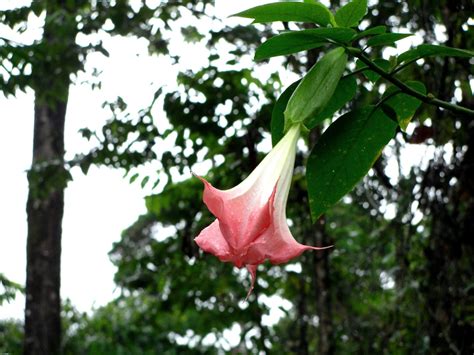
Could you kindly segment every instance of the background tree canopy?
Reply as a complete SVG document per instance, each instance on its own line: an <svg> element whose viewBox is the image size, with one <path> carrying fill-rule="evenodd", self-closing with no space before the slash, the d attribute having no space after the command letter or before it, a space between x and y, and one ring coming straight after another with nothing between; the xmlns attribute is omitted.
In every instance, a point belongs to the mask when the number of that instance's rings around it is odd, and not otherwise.
<svg viewBox="0 0 474 355"><path fill-rule="evenodd" d="M243 302L250 281L248 274L199 251L193 239L214 219L201 203L202 183L191 175L191 169L208 169L207 178L222 189L235 186L255 168L269 147L272 111L284 87L279 77L304 75L325 51L324 46L310 49L270 62L259 44L285 29L311 29L306 25L282 24L228 27L225 20L214 18L214 1L163 1L154 8L145 2L134 8L127 1L117 1L114 6L85 2L68 7L68 19L82 18L73 30L87 34L99 30L108 19L114 24L112 35L146 37L151 55L168 56L178 63L181 59L173 53L169 41L178 40L205 45L208 50L207 65L197 70L180 72L174 87L160 88L149 106L127 115L127 97L108 103L114 116L98 133L85 127L81 134L86 138L96 137L98 146L66 163L61 176L39 169L37 178L56 187L67 181L69 168L79 165L86 174L91 163L124 169L131 183L161 186L144 201L148 212L122 233L121 240L113 245L109 257L117 269L115 280L121 295L90 315L78 313L70 303L63 302L61 315L63 332L61 352L74 354L219 353L227 351L247 353L311 353L466 354L474 352L474 241L474 126L471 118L432 106L415 103L406 118L414 117L405 132L400 129L365 178L346 197L313 223L310 217L305 168L310 148L317 142L325 128L313 130L300 144L287 211L293 235L301 243L312 245L335 245L331 251L308 252L289 264L260 266L258 283L248 302ZM386 26L388 32L414 32L416 41L458 48L474 48L470 1L389 1L369 2L369 10L359 29ZM401 81L418 80L437 98L473 109L472 82L472 62L469 58L427 57L400 72ZM40 81L47 66L30 75L26 65L29 51L52 50L48 48L20 48L3 40L0 49L1 61L19 69L17 75L3 76L0 86L4 94L15 94L17 89L46 85ZM389 85L376 72L361 70L344 84L346 89L357 86L356 98L338 109L336 116L374 102ZM3 319L0 323L0 352L21 353L22 323ZM100 45L86 49L74 45L69 59L54 64L68 74L81 69L87 50L105 51ZM25 21L28 13L42 10L35 1L30 7L0 14L2 21L11 26ZM372 42L372 54L382 56L381 68L394 52L384 45ZM19 286L0 276L5 291L0 299L8 301ZM159 174L148 175L136 167L150 161L159 163ZM411 104L408 97L395 96L389 104L395 109ZM151 112L155 104L162 104L163 114L156 118ZM338 9L347 2L331 0L331 9ZM364 64L353 60L348 67L362 69ZM320 118L326 128L332 114ZM192 14L194 23L178 21ZM142 149L129 149L132 142ZM52 87L48 94L59 96ZM263 62L254 64L254 55Z"/></svg>

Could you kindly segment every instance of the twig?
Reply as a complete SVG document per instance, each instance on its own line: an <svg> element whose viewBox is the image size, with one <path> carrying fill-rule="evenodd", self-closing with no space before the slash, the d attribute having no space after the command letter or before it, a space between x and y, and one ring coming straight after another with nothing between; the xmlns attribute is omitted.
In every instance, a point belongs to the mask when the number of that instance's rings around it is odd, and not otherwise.
<svg viewBox="0 0 474 355"><path fill-rule="evenodd" d="M376 64L371 61L360 49L352 47L347 47L348 52L358 58L372 70L377 73L382 77L396 86L403 92L420 100L425 103L446 109L455 112L465 114L469 116L474 117L474 110L461 106L444 101L437 98L430 94L425 95L413 89L398 79L394 77L389 73L388 73Z"/></svg>

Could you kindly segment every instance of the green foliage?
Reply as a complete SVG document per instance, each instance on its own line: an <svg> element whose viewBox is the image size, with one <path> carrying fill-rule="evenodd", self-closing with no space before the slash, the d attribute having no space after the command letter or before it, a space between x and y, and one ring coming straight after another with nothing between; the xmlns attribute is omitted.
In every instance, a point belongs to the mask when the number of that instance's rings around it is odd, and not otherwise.
<svg viewBox="0 0 474 355"><path fill-rule="evenodd" d="M174 226L180 223L183 215L192 211L197 215L201 208L201 201L200 201L202 186L202 182L196 178L192 178L179 183L169 184L163 192L157 195L151 195L146 198L146 204L147 210L155 216L159 221L166 222L164 225ZM199 218L195 221L198 222Z"/></svg>
<svg viewBox="0 0 474 355"><path fill-rule="evenodd" d="M0 273L0 305L1 307L4 302L9 302L15 299L17 292L23 292L23 287L20 285L8 279L3 275L5 274Z"/></svg>
<svg viewBox="0 0 474 355"><path fill-rule="evenodd" d="M416 111L419 107L421 105L421 101L409 95L401 93L397 88L392 86L388 88L384 94L385 103L393 109L396 114L396 118L401 129L406 131L408 124L414 116ZM416 81L407 81L405 84L415 90L423 94L426 94L426 89L423 83Z"/></svg>
<svg viewBox="0 0 474 355"><path fill-rule="evenodd" d="M40 200L44 199L53 193L64 189L72 178L70 172L58 163L39 162L34 164L28 172L28 178L31 197L36 200Z"/></svg>
<svg viewBox="0 0 474 355"><path fill-rule="evenodd" d="M396 124L387 117L381 110L374 107L368 107L345 114L341 117L324 132L314 147L308 160L307 171L309 202L313 220L317 219L320 215L352 189L356 184L368 171L380 155L383 148L394 136Z"/></svg>
<svg viewBox="0 0 474 355"><path fill-rule="evenodd" d="M270 58L275 56L286 55L320 47L327 43L338 42L348 42L356 32L352 30L343 28L318 28L299 31L294 31L288 32L272 37L258 48L255 54L255 59L257 61Z"/></svg>
<svg viewBox="0 0 474 355"><path fill-rule="evenodd" d="M314 50L322 47L326 42L339 44L342 48L338 48L328 53L311 68L294 90L292 85L277 102L272 115L272 132L275 136L272 142L277 142L286 129L293 124L304 123L306 127L312 129L346 105L356 94L356 84L354 80L348 79L340 83L339 81L346 68L347 57L343 49L361 59L356 62L356 72L363 72L367 79L375 83L382 77L394 83L397 89L390 89L382 99L377 105L394 120L398 122L404 131L421 102L419 95L428 103L432 99L426 95L426 89L416 84L404 83L394 77L392 81L390 76L402 68L389 71L397 60L388 61L380 58L367 58L361 49L346 46L350 40L355 41L369 35L366 45L370 47L394 46L395 42L412 35L408 33L386 33L386 26L370 28L358 34L348 28L356 26L367 12L367 1L351 1L336 12L335 20L338 25L345 28L320 28L286 32L270 39L257 49L255 59L260 60L279 55L291 54L305 50ZM430 47L421 46L400 56L399 62L436 54L466 56L470 52L438 46ZM258 7L243 13L251 17L275 16L273 4L266 7ZM358 180L343 176L338 181L346 189L344 193L337 191L337 200L330 199L332 204L350 190ZM443 107L458 109L449 103L438 101ZM369 166L362 165L365 174L375 161L377 153ZM285 104L284 117L285 121L282 128L282 111ZM301 5L286 3L288 7ZM460 107L460 111L473 112ZM325 211L317 209L317 215ZM359 179L364 175L357 172ZM291 17L284 20L291 21ZM399 93L391 90L399 90ZM327 206L331 205L323 202Z"/></svg>
<svg viewBox="0 0 474 355"><path fill-rule="evenodd" d="M368 66L361 61L359 59L356 63L356 69L359 70L365 69L363 72L364 76L369 80L374 83L378 81L379 80L381 76L377 73L371 70L369 70ZM372 62L384 70L388 72L391 67L391 63L387 60L381 58L377 58Z"/></svg>
<svg viewBox="0 0 474 355"><path fill-rule="evenodd" d="M335 20L338 26L343 27L353 27L357 26L361 19L363 18L367 11L367 0L353 0L338 10L335 15Z"/></svg>
<svg viewBox="0 0 474 355"><path fill-rule="evenodd" d="M378 35L382 34L386 32L386 26L374 26L376 27L371 27L366 30L363 31L358 33L353 39L353 41L358 40L358 39L370 36Z"/></svg>
<svg viewBox="0 0 474 355"><path fill-rule="evenodd" d="M125 169L128 172L134 167L142 165L154 159L157 157L153 149L159 136L158 128L154 125L151 111L162 90L158 90L150 106L133 115L128 112L126 103L120 96L113 102L104 103L103 107L108 107L111 113L114 118L107 121L98 133L85 128L80 131L83 137L87 139L96 141L97 147L93 148L86 154L82 154L76 155L74 159L67 163L71 166L79 166L84 174L86 175L91 165L102 165Z"/></svg>
<svg viewBox="0 0 474 355"><path fill-rule="evenodd" d="M333 117L335 113L345 106L345 104L353 98L356 92L356 79L352 76L346 76L340 80L333 95L323 110L318 114L310 118L305 125L308 129L312 129L325 120ZM275 146L283 136L285 123L284 112L291 96L300 82L299 80L287 87L275 103L272 113L271 128L273 146Z"/></svg>
<svg viewBox="0 0 474 355"><path fill-rule="evenodd" d="M0 353L13 354L17 355L22 353L23 331L23 325L20 321L14 320L0 320Z"/></svg>
<svg viewBox="0 0 474 355"><path fill-rule="evenodd" d="M335 113L342 109L349 101L353 99L356 93L357 85L356 79L351 75L342 78L338 83L334 93L325 107L321 112L313 117L311 117L305 125L308 129L312 129L322 122L326 119L333 117Z"/></svg>
<svg viewBox="0 0 474 355"><path fill-rule="evenodd" d="M398 58L397 63L410 62L419 59L433 56L446 57L444 56L455 57L466 57L464 58L474 57L474 52L469 50L455 48L451 48L446 46L427 44L422 44L401 54Z"/></svg>
<svg viewBox="0 0 474 355"><path fill-rule="evenodd" d="M326 106L336 89L338 83L345 69L347 58L343 48L336 48L328 53L316 63L302 80L289 100L285 113L285 127L289 127L293 124L304 123L309 119L319 114Z"/></svg>
<svg viewBox="0 0 474 355"><path fill-rule="evenodd" d="M395 42L410 36L412 36L412 34L396 33L381 33L383 34L376 35L370 38L367 42L367 46L371 47L382 46L395 46Z"/></svg>
<svg viewBox="0 0 474 355"><path fill-rule="evenodd" d="M332 15L330 11L323 5L317 2L306 3L292 2L276 2L255 7L233 15L236 16L254 19L254 23L263 23L279 21L290 21L316 23L322 26L325 26L331 23Z"/></svg>

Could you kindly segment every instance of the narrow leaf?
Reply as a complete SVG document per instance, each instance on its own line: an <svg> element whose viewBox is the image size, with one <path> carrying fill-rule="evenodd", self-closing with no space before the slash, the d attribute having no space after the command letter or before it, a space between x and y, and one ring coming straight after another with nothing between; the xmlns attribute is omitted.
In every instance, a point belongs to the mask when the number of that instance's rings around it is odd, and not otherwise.
<svg viewBox="0 0 474 355"><path fill-rule="evenodd" d="M373 47L378 46L395 46L395 42L410 36L412 36L412 34L397 33L385 33L373 37L368 40L367 42L367 46Z"/></svg>
<svg viewBox="0 0 474 355"><path fill-rule="evenodd" d="M346 114L336 120L323 134L313 149L308 160L307 169L308 192L312 217L314 221L330 207L343 197L347 193L364 177L381 153L382 149L394 136L397 125L380 110L374 110L373 105Z"/></svg>
<svg viewBox="0 0 474 355"><path fill-rule="evenodd" d="M287 106L289 100L298 85L301 80L298 80L285 89L276 102L272 112L271 125L271 129L272 143L274 147L278 142L284 135L284 128L285 123L284 116L284 112Z"/></svg>
<svg viewBox="0 0 474 355"><path fill-rule="evenodd" d="M130 177L129 182L131 184L140 176L138 175L140 174L136 173L134 174Z"/></svg>
<svg viewBox="0 0 474 355"><path fill-rule="evenodd" d="M364 37L372 36L381 34L386 32L386 26L375 26L377 27L370 28L357 34L352 40L357 40Z"/></svg>
<svg viewBox="0 0 474 355"><path fill-rule="evenodd" d="M148 182L150 178L149 176L145 176L142 180L141 183L141 187L144 188Z"/></svg>
<svg viewBox="0 0 474 355"><path fill-rule="evenodd" d="M287 55L324 46L325 43L318 40L311 36L303 35L292 35L292 33L287 33L273 37L262 44L256 51L254 60L259 61L273 57L283 55Z"/></svg>
<svg viewBox="0 0 474 355"><path fill-rule="evenodd" d="M254 23L265 23L279 21L291 21L315 23L326 27L331 21L332 14L330 12L325 6L319 3L280 2L276 2L255 7L233 15L236 16L254 19Z"/></svg>
<svg viewBox="0 0 474 355"><path fill-rule="evenodd" d="M289 100L285 113L285 126L290 126L291 124L304 122L308 119L317 115L323 110L331 98L344 71L347 61L347 56L342 48L336 48L329 52L314 65L302 80Z"/></svg>
<svg viewBox="0 0 474 355"><path fill-rule="evenodd" d="M367 11L367 0L353 0L346 5L342 7L336 12L335 16L335 20L338 26L343 27L352 27L357 26L362 18L363 18Z"/></svg>
<svg viewBox="0 0 474 355"><path fill-rule="evenodd" d="M309 119L306 125L307 129L311 129L324 120L328 118L332 118L337 111L338 111L348 102L355 96L357 85L356 79L352 76L348 76L340 80L333 95L328 103L321 113Z"/></svg>
<svg viewBox="0 0 474 355"><path fill-rule="evenodd" d="M355 30L344 28L319 28L317 29L311 29L307 30L286 32L271 38L262 44L257 50L255 56L255 60L261 60L276 56L292 54L294 53L319 47L330 41L342 42L343 43L349 41L355 33Z"/></svg>
<svg viewBox="0 0 474 355"><path fill-rule="evenodd" d="M406 62L432 56L438 56L442 57L446 56L455 57L474 57L474 51L467 50L454 48L443 46L437 45L425 44L409 50L401 54L398 58L398 63Z"/></svg>
<svg viewBox="0 0 474 355"><path fill-rule="evenodd" d="M417 99L410 95L406 94L400 92L385 102L389 106L395 111L397 120L402 130L406 130L409 123L413 117L416 111L421 104L421 101ZM423 94L426 94L426 88L424 84L420 82L416 81L408 81L404 83L411 88ZM388 88L384 94L385 97L390 94L398 90L398 88L392 86Z"/></svg>

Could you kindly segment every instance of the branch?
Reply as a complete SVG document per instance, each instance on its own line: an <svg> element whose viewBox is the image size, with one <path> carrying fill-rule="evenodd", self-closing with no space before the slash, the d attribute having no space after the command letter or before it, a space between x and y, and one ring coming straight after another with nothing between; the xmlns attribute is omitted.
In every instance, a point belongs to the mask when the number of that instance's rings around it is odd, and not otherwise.
<svg viewBox="0 0 474 355"><path fill-rule="evenodd" d="M348 52L358 58L372 70L377 73L382 77L396 86L404 93L414 97L422 101L422 102L449 110L453 112L462 113L474 117L474 110L461 106L444 101L437 98L430 94L425 95L411 88L401 81L385 71L380 67L371 61L360 49L352 47L347 47Z"/></svg>
<svg viewBox="0 0 474 355"><path fill-rule="evenodd" d="M393 75L398 72L404 69L410 65L414 63L421 58L415 58L415 59L408 61L400 66L396 68L390 72L390 75Z"/></svg>

